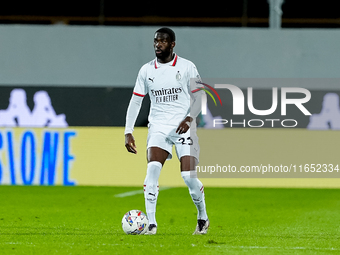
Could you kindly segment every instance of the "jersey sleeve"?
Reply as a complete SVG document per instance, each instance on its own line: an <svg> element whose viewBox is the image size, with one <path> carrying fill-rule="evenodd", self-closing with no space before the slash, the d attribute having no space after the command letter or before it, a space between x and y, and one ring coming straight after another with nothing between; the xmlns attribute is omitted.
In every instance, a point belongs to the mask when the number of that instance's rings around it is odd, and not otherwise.
<svg viewBox="0 0 340 255"><path fill-rule="evenodd" d="M191 97L190 110L187 116L194 118L196 118L201 111L201 99L202 93L206 93L202 90L204 89L204 85L202 83L201 78L196 67L192 62L189 68L189 77L190 81L188 87L189 85L189 91L191 91Z"/></svg>
<svg viewBox="0 0 340 255"><path fill-rule="evenodd" d="M189 80L190 78L189 86L189 90L193 93L200 91L201 91L202 87L203 88L205 87L199 82L203 82L201 80L201 78L196 67L192 62L189 68Z"/></svg>
<svg viewBox="0 0 340 255"><path fill-rule="evenodd" d="M125 133L126 134L131 133L133 132L135 123L140 110L143 98L135 95L132 95L128 108L126 116Z"/></svg>
<svg viewBox="0 0 340 255"><path fill-rule="evenodd" d="M133 92L133 94L137 96L144 97L148 92L146 84L146 66L144 65L140 70L137 77L135 85Z"/></svg>

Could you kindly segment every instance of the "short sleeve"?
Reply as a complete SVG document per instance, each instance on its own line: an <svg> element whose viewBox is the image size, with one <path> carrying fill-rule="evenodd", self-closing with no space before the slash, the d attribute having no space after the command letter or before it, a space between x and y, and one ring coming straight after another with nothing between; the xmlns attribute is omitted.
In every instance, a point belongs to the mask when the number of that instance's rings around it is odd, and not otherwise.
<svg viewBox="0 0 340 255"><path fill-rule="evenodd" d="M190 81L189 85L190 87L190 91L193 93L200 91L201 90L197 88L200 87L204 87L200 84L201 82L201 78L196 67L192 62L189 68L189 77Z"/></svg>
<svg viewBox="0 0 340 255"><path fill-rule="evenodd" d="M145 81L146 73L146 66L144 65L140 70L137 77L135 85L133 92L133 94L142 97L144 97L147 93L148 92Z"/></svg>
<svg viewBox="0 0 340 255"><path fill-rule="evenodd" d="M192 63L191 64L189 70L189 77L192 78L196 78L201 79L197 69L195 65Z"/></svg>

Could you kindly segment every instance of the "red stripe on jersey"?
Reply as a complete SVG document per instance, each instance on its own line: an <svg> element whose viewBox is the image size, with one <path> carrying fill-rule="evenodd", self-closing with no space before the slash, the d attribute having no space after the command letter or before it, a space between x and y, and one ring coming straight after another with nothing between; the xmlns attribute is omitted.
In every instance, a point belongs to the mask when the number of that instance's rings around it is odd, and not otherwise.
<svg viewBox="0 0 340 255"><path fill-rule="evenodd" d="M133 94L141 97L142 97L146 96L135 92L133 92Z"/></svg>
<svg viewBox="0 0 340 255"><path fill-rule="evenodd" d="M197 89L190 91L193 93L200 91L200 90L204 88L197 88Z"/></svg>
<svg viewBox="0 0 340 255"><path fill-rule="evenodd" d="M155 69L157 69L158 68L156 64L156 60L155 59L154 66L155 64Z"/></svg>
<svg viewBox="0 0 340 255"><path fill-rule="evenodd" d="M174 61L172 65L173 66L175 66L177 62L177 56L178 58L177 53L174 60Z"/></svg>

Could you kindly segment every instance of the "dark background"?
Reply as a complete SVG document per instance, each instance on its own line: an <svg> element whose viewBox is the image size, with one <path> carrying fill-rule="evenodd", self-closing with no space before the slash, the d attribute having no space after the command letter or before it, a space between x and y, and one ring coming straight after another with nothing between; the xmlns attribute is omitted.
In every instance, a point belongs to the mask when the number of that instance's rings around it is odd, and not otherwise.
<svg viewBox="0 0 340 255"><path fill-rule="evenodd" d="M147 25L188 26L213 26L236 27L268 27L269 5L267 0L237 0L219 1L215 0L205 1L157 1L153 0L135 1L93 0L47 0L12 0L0 2L0 24L52 24L87 25ZM282 6L282 27L291 28L307 27L316 28L335 28L340 27L340 13L337 5L339 1L333 0L314 1L310 0L285 0Z"/></svg>
<svg viewBox="0 0 340 255"><path fill-rule="evenodd" d="M9 102L10 92L15 88L21 88L26 91L27 99L27 104L32 111L34 106L33 97L35 92L42 90L47 91L51 99L53 108L57 114L65 113L67 122L69 126L125 126L125 120L127 108L132 94L133 88L114 88L98 87L94 88L78 87L26 87L0 86L0 110L7 109ZM280 90L278 90L278 106L276 111L272 114L268 116L258 116L253 114L248 110L247 103L247 91L243 90L245 101L245 115L237 116L232 116L232 94L227 90L218 90L223 106L219 105L215 106L212 99L208 96L208 106L213 116L220 116L224 119L236 121L255 119L297 119L299 128L305 128L309 122L309 116L305 116L295 105L287 105L287 116L281 116L280 95ZM272 104L272 90L253 89L253 103L255 108L261 110L269 109ZM311 91L311 101L303 105L313 114L321 112L323 98L325 94L330 92L337 93L340 97L340 91ZM150 105L150 101L148 95L144 99L140 113L136 122L136 126L146 126L148 122L147 119ZM289 93L286 98L299 98L300 94ZM265 122L265 127L270 127L271 122ZM279 123L275 122L275 127L280 127ZM253 125L260 125L254 122ZM292 125L292 123L287 123L287 125ZM236 128L241 125L235 125Z"/></svg>
<svg viewBox="0 0 340 255"><path fill-rule="evenodd" d="M27 105L32 110L34 106L33 95L34 97L35 92L42 90L46 91L51 99L52 105L57 115L64 113L66 116L66 121L69 126L125 126L125 121L126 113L133 89L131 88L110 88L100 87L96 88L76 87L19 87L0 86L0 109L7 109L9 102L10 92L15 88L21 88L25 90L27 98ZM136 126L146 126L149 109L150 101L148 96L146 96L143 101L142 107L138 118L136 122Z"/></svg>

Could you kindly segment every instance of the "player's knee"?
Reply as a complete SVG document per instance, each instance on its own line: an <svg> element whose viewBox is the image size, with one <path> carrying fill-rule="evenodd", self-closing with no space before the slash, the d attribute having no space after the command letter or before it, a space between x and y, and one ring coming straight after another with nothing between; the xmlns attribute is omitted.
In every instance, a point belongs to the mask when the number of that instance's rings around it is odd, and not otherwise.
<svg viewBox="0 0 340 255"><path fill-rule="evenodd" d="M188 187L191 190L195 189L196 186L200 184L200 182L197 178L197 177L193 175L192 177L190 174L182 174L182 177L185 183ZM187 173L189 173L188 171Z"/></svg>

